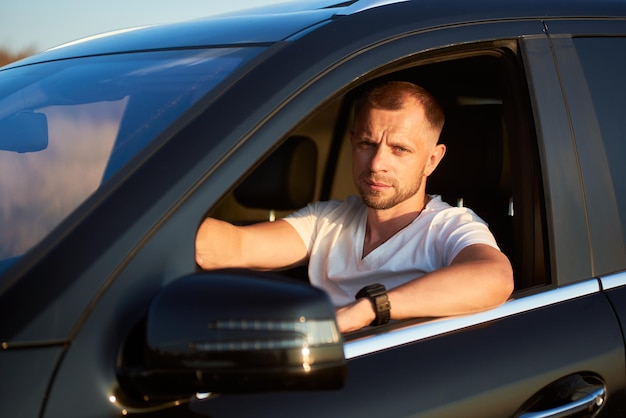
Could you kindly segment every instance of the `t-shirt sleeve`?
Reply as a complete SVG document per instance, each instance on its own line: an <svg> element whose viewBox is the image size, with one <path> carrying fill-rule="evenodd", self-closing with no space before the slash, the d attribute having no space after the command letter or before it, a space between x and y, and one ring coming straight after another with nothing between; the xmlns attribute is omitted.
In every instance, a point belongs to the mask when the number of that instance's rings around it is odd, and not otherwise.
<svg viewBox="0 0 626 418"><path fill-rule="evenodd" d="M443 249L444 265L450 265L454 259L462 250L468 246L476 244L485 244L493 247L499 250L497 243L487 224L471 210L467 210L458 216L450 217L441 230L441 234Z"/></svg>
<svg viewBox="0 0 626 418"><path fill-rule="evenodd" d="M314 241L316 221L318 217L319 204L316 201L283 218L287 222L294 228L301 238L307 249L307 253L310 254L312 246Z"/></svg>
<svg viewBox="0 0 626 418"><path fill-rule="evenodd" d="M332 212L341 203L338 201L332 200L334 201L317 202L311 203L299 210L283 218L287 222L294 228L299 235L307 249L307 253L310 255L315 241L317 237L318 229L318 219Z"/></svg>

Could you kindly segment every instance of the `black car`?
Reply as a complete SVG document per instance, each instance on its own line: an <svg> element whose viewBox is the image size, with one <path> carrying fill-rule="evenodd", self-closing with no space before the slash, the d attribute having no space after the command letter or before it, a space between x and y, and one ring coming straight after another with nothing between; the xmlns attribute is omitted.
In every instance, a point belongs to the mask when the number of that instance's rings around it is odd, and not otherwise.
<svg viewBox="0 0 626 418"><path fill-rule="evenodd" d="M185 23L128 30L57 47L0 69L0 408L2 417L112 417L116 416L229 417L505 417L626 416L626 105L626 3L620 0L428 1L303 1ZM487 221L514 268L516 290L506 304L483 313L447 318L417 318L341 335L337 330L332 304L324 292L309 285L302 269L265 273L241 270L201 272L194 260L194 238L201 220L208 215L241 224L279 218L313 200L342 199L353 193L348 135L354 96L370 84L389 79L411 80L433 92L445 110L447 122L441 139L449 151L427 186L451 204L469 206Z"/></svg>

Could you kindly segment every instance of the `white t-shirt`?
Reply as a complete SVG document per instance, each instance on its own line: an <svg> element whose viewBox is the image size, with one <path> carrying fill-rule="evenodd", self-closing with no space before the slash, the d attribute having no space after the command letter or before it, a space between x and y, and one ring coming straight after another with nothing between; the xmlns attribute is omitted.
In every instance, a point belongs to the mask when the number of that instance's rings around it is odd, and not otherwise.
<svg viewBox="0 0 626 418"><path fill-rule="evenodd" d="M427 273L449 265L460 251L467 246L480 243L498 248L495 240L484 221L468 208L453 207L442 201L440 196L434 195L419 216L411 223L372 251L364 259L362 255L366 224L367 209L359 196L351 196L342 201L315 202L285 218L298 232L308 250L309 258L309 277L312 284L327 291L336 306L342 306L353 301L356 293L365 286L379 282L391 289Z"/></svg>

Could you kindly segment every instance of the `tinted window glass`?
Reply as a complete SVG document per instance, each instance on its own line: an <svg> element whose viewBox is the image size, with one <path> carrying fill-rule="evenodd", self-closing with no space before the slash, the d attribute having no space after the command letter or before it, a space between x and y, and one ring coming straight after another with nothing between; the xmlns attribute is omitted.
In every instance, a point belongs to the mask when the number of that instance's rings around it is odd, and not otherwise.
<svg viewBox="0 0 626 418"><path fill-rule="evenodd" d="M15 68L0 72L0 271L8 258L21 255L43 238L99 187L193 104L238 67L259 52L261 48L165 51L101 56L59 61Z"/></svg>
<svg viewBox="0 0 626 418"><path fill-rule="evenodd" d="M626 226L626 107L623 102L626 95L626 53L626 38L579 38L573 40L580 57L593 100L603 139L612 177L621 218L621 224ZM622 228L625 235L624 242L626 242L626 228Z"/></svg>

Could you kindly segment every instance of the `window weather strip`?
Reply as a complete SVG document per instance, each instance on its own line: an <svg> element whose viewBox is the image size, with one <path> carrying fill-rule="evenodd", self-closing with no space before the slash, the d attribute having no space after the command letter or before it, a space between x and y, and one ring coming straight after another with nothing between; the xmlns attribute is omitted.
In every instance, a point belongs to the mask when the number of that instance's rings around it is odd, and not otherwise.
<svg viewBox="0 0 626 418"><path fill-rule="evenodd" d="M600 278L601 285L603 290L607 290L626 285L626 270L618 273L613 274Z"/></svg>
<svg viewBox="0 0 626 418"><path fill-rule="evenodd" d="M499 307L486 311L474 314L437 319L403 328L391 330L382 334L367 336L346 342L344 346L344 352L346 359L350 359L362 356L397 346L421 340L453 331L473 326L528 311L552 305L561 302L596 293L600 291L600 284L596 278L582 282L558 288L518 299L512 299ZM621 277L623 282L626 282L626 273L622 273Z"/></svg>

